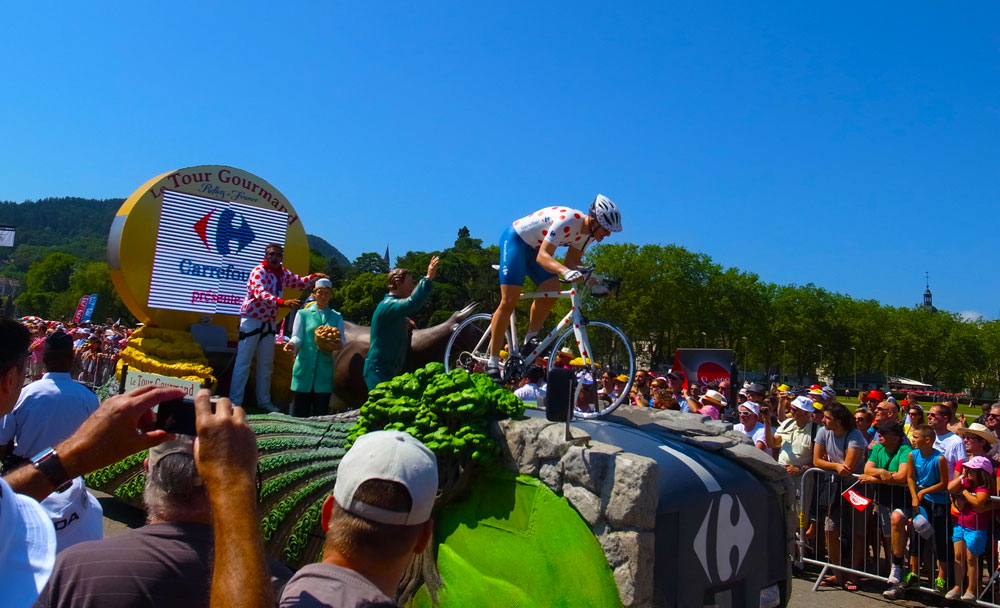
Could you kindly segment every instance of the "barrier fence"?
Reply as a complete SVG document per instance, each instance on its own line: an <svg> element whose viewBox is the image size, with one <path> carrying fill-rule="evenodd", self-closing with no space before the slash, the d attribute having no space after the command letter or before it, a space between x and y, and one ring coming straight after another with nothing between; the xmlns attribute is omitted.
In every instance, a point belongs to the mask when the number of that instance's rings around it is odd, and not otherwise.
<svg viewBox="0 0 1000 608"><path fill-rule="evenodd" d="M956 520L950 504L933 507L921 502L930 530L923 526L924 534L917 532L911 518L914 512L908 487L904 484L861 483L858 475L839 476L818 468L811 468L802 474L798 490L799 522L796 563L818 566L823 569L812 588L815 592L829 574L835 574L843 581L852 578L883 580L888 590L892 556L893 512L898 510L896 530L904 544L904 573L915 572L918 581L896 599L914 599L922 593L936 594L935 579L944 579L944 592L950 591L958 583L961 595L966 593L969 568L961 557L957 563L952 535ZM1000 498L992 496L984 512L989 521L985 536L985 546L972 559L974 576L979 578L976 605L1000 608L1000 571L998 567L998 543L1000 539ZM981 549L971 540L967 549ZM854 501L844 495L849 489ZM854 505L867 502L862 510Z"/></svg>
<svg viewBox="0 0 1000 608"><path fill-rule="evenodd" d="M79 372L77 380L93 389L106 383L114 373L117 360L117 356L101 353L96 353L85 359L77 355L77 364L79 364Z"/></svg>

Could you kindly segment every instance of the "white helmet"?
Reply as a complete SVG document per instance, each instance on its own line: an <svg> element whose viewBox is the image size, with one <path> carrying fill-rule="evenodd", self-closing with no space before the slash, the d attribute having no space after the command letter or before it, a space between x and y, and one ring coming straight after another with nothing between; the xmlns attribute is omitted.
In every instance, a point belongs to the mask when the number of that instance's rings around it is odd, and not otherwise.
<svg viewBox="0 0 1000 608"><path fill-rule="evenodd" d="M621 213L615 204L609 199L602 194L598 194L592 203L589 210L589 215L597 220L600 225L610 232L618 232L622 231L621 218Z"/></svg>

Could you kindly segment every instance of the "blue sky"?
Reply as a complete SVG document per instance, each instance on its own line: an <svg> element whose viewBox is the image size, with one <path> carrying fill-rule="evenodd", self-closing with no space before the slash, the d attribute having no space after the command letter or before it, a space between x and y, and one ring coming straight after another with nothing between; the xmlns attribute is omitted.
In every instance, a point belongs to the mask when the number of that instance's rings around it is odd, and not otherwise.
<svg viewBox="0 0 1000 608"><path fill-rule="evenodd" d="M321 235L352 258L365 251L431 250L447 247L463 224L477 237L493 243L506 224L550 203L584 207L599 191L613 198L625 212L623 240L639 243L677 243L777 283L806 283L894 305L919 302L926 270L939 308L1000 317L1000 279L996 263L1000 153L1000 34L996 4L859 3L822 6L815 3L506 3L174 2L154 7L139 3L92 3L54 8L8 3L0 14L0 134L0 199L17 201L55 196L124 197L159 172L200 164L229 164L260 175L280 189L296 207L307 231Z"/></svg>

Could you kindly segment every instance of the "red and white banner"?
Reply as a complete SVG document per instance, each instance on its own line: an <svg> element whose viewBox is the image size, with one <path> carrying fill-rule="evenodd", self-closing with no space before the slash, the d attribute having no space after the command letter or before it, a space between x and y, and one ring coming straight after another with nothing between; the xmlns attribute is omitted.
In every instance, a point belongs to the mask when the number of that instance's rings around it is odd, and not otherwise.
<svg viewBox="0 0 1000 608"><path fill-rule="evenodd" d="M79 302L73 317L73 323L80 323L89 302L90 296L82 296Z"/></svg>
<svg viewBox="0 0 1000 608"><path fill-rule="evenodd" d="M842 496L855 508L860 511L864 511L871 502L872 500L860 494L853 489L856 483L842 493Z"/></svg>
<svg viewBox="0 0 1000 608"><path fill-rule="evenodd" d="M704 386L711 382L731 379L731 371L733 359L733 351L729 349L677 349L672 369L682 371L685 376L684 388L688 388L694 384Z"/></svg>

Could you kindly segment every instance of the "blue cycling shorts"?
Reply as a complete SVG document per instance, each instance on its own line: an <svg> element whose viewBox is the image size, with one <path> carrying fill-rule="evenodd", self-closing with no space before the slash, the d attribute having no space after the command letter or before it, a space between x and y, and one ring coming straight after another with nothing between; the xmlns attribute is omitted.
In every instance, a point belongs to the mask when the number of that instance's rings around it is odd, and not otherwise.
<svg viewBox="0 0 1000 608"><path fill-rule="evenodd" d="M499 281L501 285L514 285L523 286L526 276L530 277L537 286L546 280L558 276L546 270L537 262L537 250L525 242L517 233L511 224L502 234L499 241L500 256Z"/></svg>

